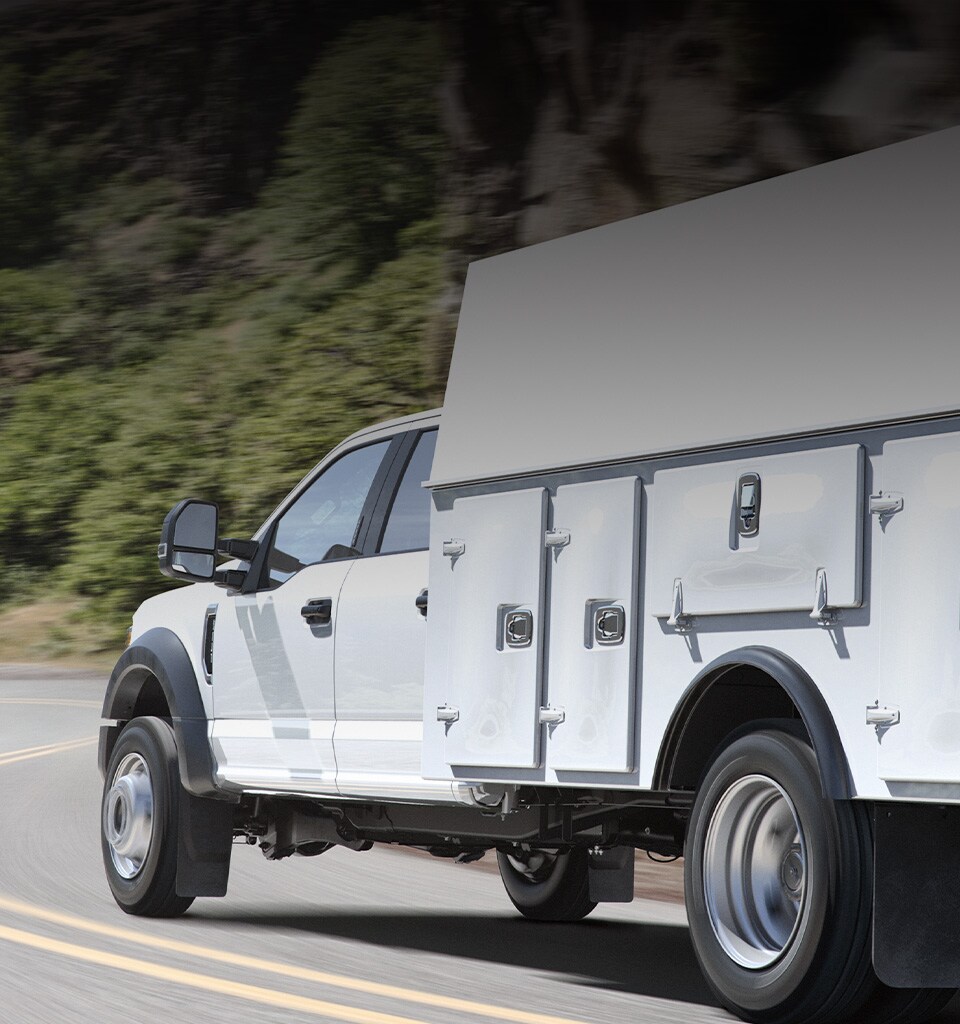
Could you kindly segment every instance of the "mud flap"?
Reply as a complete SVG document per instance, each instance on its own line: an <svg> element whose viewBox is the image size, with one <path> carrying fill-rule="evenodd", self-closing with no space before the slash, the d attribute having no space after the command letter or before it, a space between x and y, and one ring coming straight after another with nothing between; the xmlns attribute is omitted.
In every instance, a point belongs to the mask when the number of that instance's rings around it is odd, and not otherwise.
<svg viewBox="0 0 960 1024"><path fill-rule="evenodd" d="M875 859L873 955L875 971L882 982L893 987L950 988L960 985L960 807L931 804L908 804L878 803L874 809Z"/></svg>
<svg viewBox="0 0 960 1024"><path fill-rule="evenodd" d="M222 801L199 798L181 789L179 817L176 891L179 896L221 896L226 895L233 836L233 805Z"/></svg>
<svg viewBox="0 0 960 1024"><path fill-rule="evenodd" d="M635 852L632 847L613 847L590 852L588 863L588 883L590 900L594 902L631 902L634 897L634 880Z"/></svg>

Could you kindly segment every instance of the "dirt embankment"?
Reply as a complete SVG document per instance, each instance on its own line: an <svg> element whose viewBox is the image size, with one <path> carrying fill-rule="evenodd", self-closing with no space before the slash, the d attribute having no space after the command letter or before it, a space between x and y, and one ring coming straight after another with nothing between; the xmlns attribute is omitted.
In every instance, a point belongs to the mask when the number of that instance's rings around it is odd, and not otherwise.
<svg viewBox="0 0 960 1024"><path fill-rule="evenodd" d="M108 675L120 654L120 650L93 654L76 652L87 649L83 634L86 628L77 615L79 601L57 600L16 606L0 611L0 663L23 665L48 665L63 668L80 668L104 671Z"/></svg>

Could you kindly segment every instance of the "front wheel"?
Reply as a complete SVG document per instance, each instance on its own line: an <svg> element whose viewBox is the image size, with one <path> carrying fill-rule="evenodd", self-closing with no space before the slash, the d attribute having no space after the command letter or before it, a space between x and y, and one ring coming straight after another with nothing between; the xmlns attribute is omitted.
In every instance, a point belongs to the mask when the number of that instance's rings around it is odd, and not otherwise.
<svg viewBox="0 0 960 1024"><path fill-rule="evenodd" d="M101 809L101 843L107 879L116 902L127 913L140 916L172 917L182 915L193 902L193 898L176 895L179 805L181 794L175 738L171 726L161 718L143 717L131 721L121 732L112 754L106 774Z"/></svg>
<svg viewBox="0 0 960 1024"><path fill-rule="evenodd" d="M574 922L583 919L598 905L589 898L588 867L588 851L584 848L574 848L564 851L555 851L517 847L507 852L499 851L497 855L501 877L508 896L522 915L530 920L557 922Z"/></svg>

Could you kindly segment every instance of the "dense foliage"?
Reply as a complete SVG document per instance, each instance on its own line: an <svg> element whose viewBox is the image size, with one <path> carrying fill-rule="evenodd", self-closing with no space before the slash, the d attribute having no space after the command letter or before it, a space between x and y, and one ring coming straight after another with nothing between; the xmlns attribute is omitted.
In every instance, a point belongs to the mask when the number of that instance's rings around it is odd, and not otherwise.
<svg viewBox="0 0 960 1024"><path fill-rule="evenodd" d="M503 0L498 3L376 0L43 0L0 2L0 575L0 657L63 654L114 646L138 601L164 584L152 553L164 512L183 495L217 498L228 534L250 533L291 484L337 440L365 423L439 403L467 264L481 258L947 126L960 108L960 10L941 3L707 0ZM40 635L50 622L46 646L8 636L32 623Z"/></svg>
<svg viewBox="0 0 960 1024"><path fill-rule="evenodd" d="M342 436L373 420L426 407L436 395L421 343L441 279L437 199L442 150L435 99L440 70L436 30L414 12L393 16L356 4L352 24L340 24L319 5L285 3L200 5L87 3L69 30L55 31L22 14L0 44L0 558L6 602L60 594L83 598L74 631L88 649L115 644L138 601L165 584L155 567L155 540L166 509L187 493L220 500L226 530L248 534L299 476Z"/></svg>

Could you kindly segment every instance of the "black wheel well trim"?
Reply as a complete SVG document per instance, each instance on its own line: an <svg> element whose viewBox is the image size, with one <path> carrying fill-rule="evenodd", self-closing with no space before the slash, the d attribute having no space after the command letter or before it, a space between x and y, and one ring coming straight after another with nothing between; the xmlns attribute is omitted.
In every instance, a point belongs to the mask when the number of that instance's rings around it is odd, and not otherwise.
<svg viewBox="0 0 960 1024"><path fill-rule="evenodd" d="M813 746L819 764L824 795L833 799L851 799L855 792L845 752L832 714L820 690L810 676L796 661L774 648L758 645L752 645L735 649L715 659L702 669L688 686L675 708L661 743L654 774L653 789L670 790L674 764L687 726L701 701L715 683L737 669L747 667L758 670L772 679L785 693L796 709Z"/></svg>
<svg viewBox="0 0 960 1024"><path fill-rule="evenodd" d="M237 795L220 787L216 781L214 764L207 734L208 720L200 694L201 683L181 639L170 629L158 627L146 632L124 651L114 668L107 686L101 714L103 719L125 722L134 717L137 701L144 688L155 680L159 685L169 710L170 721L176 736L180 779L185 789L195 796L237 800ZM99 769L104 778L119 729L113 726L102 726L98 754Z"/></svg>

